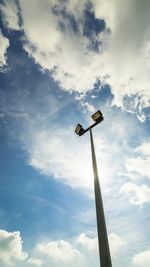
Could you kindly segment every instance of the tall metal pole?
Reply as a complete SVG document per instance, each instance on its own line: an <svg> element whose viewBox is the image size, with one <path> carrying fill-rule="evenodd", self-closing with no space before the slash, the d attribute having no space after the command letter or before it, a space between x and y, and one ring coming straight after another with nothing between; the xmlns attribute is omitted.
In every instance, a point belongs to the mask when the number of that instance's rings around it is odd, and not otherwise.
<svg viewBox="0 0 150 267"><path fill-rule="evenodd" d="M90 137L91 145L92 159L94 178L94 184L95 196L96 212L97 220L98 238L99 247L100 265L102 267L112 267L110 252L109 247L107 232L104 213L103 204L100 186L98 175L98 174L95 151L93 139L92 131L90 128Z"/></svg>

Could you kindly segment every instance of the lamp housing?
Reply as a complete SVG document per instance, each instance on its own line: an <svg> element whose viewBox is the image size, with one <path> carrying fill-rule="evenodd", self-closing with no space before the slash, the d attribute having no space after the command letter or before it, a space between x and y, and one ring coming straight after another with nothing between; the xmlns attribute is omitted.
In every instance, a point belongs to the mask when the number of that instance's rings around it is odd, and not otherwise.
<svg viewBox="0 0 150 267"><path fill-rule="evenodd" d="M99 109L98 111L91 116L94 121L97 122L97 123L102 121L103 119L103 115Z"/></svg>
<svg viewBox="0 0 150 267"><path fill-rule="evenodd" d="M81 135L84 133L84 130L81 124L77 124L76 128L75 129L75 133L80 136Z"/></svg>

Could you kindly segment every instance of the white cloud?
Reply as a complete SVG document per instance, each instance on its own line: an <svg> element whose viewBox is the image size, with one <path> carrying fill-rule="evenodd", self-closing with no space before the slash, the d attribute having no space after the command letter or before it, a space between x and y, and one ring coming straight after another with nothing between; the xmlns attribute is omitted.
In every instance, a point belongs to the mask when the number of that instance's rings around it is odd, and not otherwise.
<svg viewBox="0 0 150 267"><path fill-rule="evenodd" d="M36 244L34 248L30 250L30 256L25 252L23 252L22 243L21 237L19 232L8 232L4 230L0 230L0 262L2 261L4 267L10 266L36 267L34 266L40 267L44 266L45 267L53 266L54 267L59 267L60 265L64 267L81 267L85 266L90 267L92 263L92 265L97 266L99 263L98 247L97 236L90 234L82 233L68 241L62 239L58 240L44 241L40 241ZM111 233L109 237L110 244L112 257L115 257L117 253L120 249L124 243L115 233Z"/></svg>
<svg viewBox="0 0 150 267"><path fill-rule="evenodd" d="M44 264L44 260L37 258L32 258L32 257L28 259L27 262L28 264L29 262L29 267L31 265L40 267Z"/></svg>
<svg viewBox="0 0 150 267"><path fill-rule="evenodd" d="M57 125L54 125L48 129L43 130L41 127L33 127L28 125L24 128L26 129L24 133L21 137L21 141L24 149L28 152L28 164L33 167L40 171L44 175L57 179L73 188L80 188L84 190L90 197L93 196L93 176L89 135L85 135L84 138L79 138L74 132L74 128L64 128L62 125L59 129ZM102 136L98 135L95 140L98 168L100 167L101 171L100 172L102 185L106 186L112 183L118 169L120 160L119 157L120 149L115 146L116 145L111 145L111 153L114 153L112 159L112 154L108 153L110 143L106 144ZM113 169L108 167L113 164ZM116 157L116 161L114 163L114 157Z"/></svg>
<svg viewBox="0 0 150 267"><path fill-rule="evenodd" d="M134 178L139 177L143 178L143 176L145 176L149 177L150 171L150 143L148 142L143 142L141 145L136 148L135 147L134 153L138 154L139 155L134 157L130 157L125 161L127 172L133 176Z"/></svg>
<svg viewBox="0 0 150 267"><path fill-rule="evenodd" d="M68 263L74 262L76 259L81 257L81 253L77 249L73 248L73 246L68 242L63 240L60 240L56 241L51 241L47 243L39 244L37 246L37 250L41 253L45 254L55 261L57 262Z"/></svg>
<svg viewBox="0 0 150 267"><path fill-rule="evenodd" d="M112 232L109 236L109 241L111 250L111 254L114 258L116 256L119 251L125 243L117 234L113 233Z"/></svg>
<svg viewBox="0 0 150 267"><path fill-rule="evenodd" d="M6 58L7 49L9 46L9 42L8 38L6 38L2 33L0 29L0 68L5 66L6 64L7 56Z"/></svg>
<svg viewBox="0 0 150 267"><path fill-rule="evenodd" d="M82 233L82 234L78 236L80 237L78 237L76 242L87 248L89 250L93 251L98 250L98 241L96 237L92 237L87 235L88 234Z"/></svg>
<svg viewBox="0 0 150 267"><path fill-rule="evenodd" d="M55 267L59 267L60 265L64 267L73 267L78 266L76 267L91 266L90 263L97 263L98 259L98 256L96 260L95 257L95 252L93 255L93 251L89 250L88 251L85 249L87 244L85 244L84 249L81 249L77 241L78 239L78 235L74 240L70 241L62 240L57 240L46 242L40 242L35 248L37 252L40 257L45 259L45 266L49 266L50 264Z"/></svg>
<svg viewBox="0 0 150 267"><path fill-rule="evenodd" d="M97 252L98 252L98 242L97 237L91 235L85 234L87 233L83 233L77 237L76 242L81 245L82 245L82 247L94 253ZM111 254L111 255L113 258L117 256L118 253L121 249L124 244L125 246L125 242L115 233L110 233L108 237L109 239L109 243Z"/></svg>
<svg viewBox="0 0 150 267"><path fill-rule="evenodd" d="M87 52L86 46L88 45L88 41L80 35L75 35L68 20L64 19L62 15L55 16L51 9L53 5L50 1L45 1L44 5L41 1L32 1L32 7L30 3L30 11L28 10L28 6L26 1L20 1L24 22L23 27L25 31L26 39L27 41L24 46L25 50L32 56L34 57L35 61L41 65L45 69L53 70L53 75L55 79L59 81L61 86L68 90L75 90L81 92L86 91L93 86L93 82L95 82L95 74L90 71L87 67L87 65L91 64L91 60L89 56L86 56ZM59 31L59 23L60 21L64 23L65 28L65 32ZM42 21L39 23L38 17L41 16L43 17ZM61 4L57 0L54 5ZM61 5L59 5L59 9L62 9ZM39 39L39 33L42 36ZM34 10L36 9L36 15ZM93 76L91 80L91 75Z"/></svg>
<svg viewBox="0 0 150 267"><path fill-rule="evenodd" d="M130 202L133 204L138 205L142 205L146 203L149 203L150 201L150 188L145 184L139 185L135 185L137 184L129 182L120 187L120 193L124 193L128 195L129 193L130 197Z"/></svg>
<svg viewBox="0 0 150 267"><path fill-rule="evenodd" d="M82 234L78 236L76 242L84 247L90 251L96 252L97 250L98 252L98 242L97 237L89 235L85 234L87 233L82 233ZM112 257L116 257L117 254L122 247L125 243L116 233L112 233L108 235L109 241L110 249Z"/></svg>
<svg viewBox="0 0 150 267"><path fill-rule="evenodd" d="M0 9L2 13L4 18L3 20L5 25L10 29L14 30L18 30L20 29L19 24L18 11L19 13L17 6L16 7L16 2L14 0L8 1L10 0L5 0L4 4L2 5L1 3L0 8Z"/></svg>
<svg viewBox="0 0 150 267"><path fill-rule="evenodd" d="M136 148L136 152L137 152L141 153L146 156L150 156L150 142L143 142L141 145Z"/></svg>
<svg viewBox="0 0 150 267"><path fill-rule="evenodd" d="M87 102L83 102L82 106L86 108L86 110L87 110L93 113L96 111L93 105L92 105Z"/></svg>
<svg viewBox="0 0 150 267"><path fill-rule="evenodd" d="M23 261L28 257L27 253L23 251L22 246L22 241L20 236L20 232L8 232L4 230L0 230L0 259L4 264L9 265L13 265L15 260Z"/></svg>
<svg viewBox="0 0 150 267"><path fill-rule="evenodd" d="M73 90L84 93L92 88L97 78L103 82L109 83L114 96L114 104L123 107L129 111L136 112L141 120L146 119L142 109L149 105L150 89L149 91L150 77L150 27L149 29L150 19L149 14L150 2L146 0L141 3L140 1L129 1L121 2L117 0L110 1L102 0L93 0L93 11L96 17L105 20L107 29L103 32L97 35L93 33L94 39L101 42L101 52L97 53L89 49L90 39L83 35L84 23L84 14L85 6L89 1L81 1L80 6L70 0L69 2L51 1L47 0L43 2L38 0L29 1L19 0L23 22L22 26L25 36L24 49L45 69L52 70L54 78L59 81L61 86L67 90ZM69 17L61 15L62 8L68 14L74 17L77 23L78 31L74 31ZM130 98L124 98L127 94ZM54 6L56 13L53 12Z"/></svg>
<svg viewBox="0 0 150 267"><path fill-rule="evenodd" d="M136 178L136 171L139 174L138 177L141 176L141 177L146 176L150 177L149 176L150 172L150 157L149 157L145 159L144 159L140 157L135 157L137 158L131 158L127 159L126 164L127 171L130 173L130 172L134 172L135 173L134 177Z"/></svg>
<svg viewBox="0 0 150 267"><path fill-rule="evenodd" d="M68 130L61 129L60 131L57 127L46 131L43 131L39 129L32 129L32 135L31 139L34 140L32 143L25 142L28 140L23 140L27 146L27 150L29 154L29 164L33 167L38 169L42 173L48 176L52 176L73 187L80 187L89 190L89 188L93 188L92 177L92 173L90 155L90 146L88 149L85 141L86 139L79 140L77 136L74 134L70 134L71 131L73 133L73 129ZM87 167L83 169L83 165ZM57 135L55 134L57 131Z"/></svg>
<svg viewBox="0 0 150 267"><path fill-rule="evenodd" d="M70 241L70 242L62 240L52 241L46 243L42 243L38 244L36 249L40 252L38 253L46 254L49 258L50 261L53 260L53 266L55 266L55 264L63 264L65 263L68 267L67 263L71 264L68 266L74 266L74 264L76 264L75 266L91 266L91 264L93 264L97 266L99 260L98 249L98 241L94 234L94 236L90 234L83 233L78 236L75 237L74 241ZM111 233L109 237L110 247L112 257L114 258L124 244L123 240L117 235L115 233Z"/></svg>
<svg viewBox="0 0 150 267"><path fill-rule="evenodd" d="M145 250L147 251L143 251L137 254L133 257L132 262L135 266L140 267L149 267L150 265L150 250Z"/></svg>
<svg viewBox="0 0 150 267"><path fill-rule="evenodd" d="M105 19L112 32L109 40L108 47L108 51L106 60L105 65L108 64L108 59L110 62L110 72L107 72L113 76L110 79L110 83L112 86L112 90L115 96L114 102L118 105L121 105L122 97L126 94L130 95L133 94L141 94L142 98L141 105L148 106L149 90L149 56L147 58L147 52L149 54L149 49L146 48L148 45L150 38L150 32L149 23L150 19L148 13L149 5L150 5L149 1L143 1L141 6L140 1L132 1L127 0L122 4L119 0L107 1L103 0L99 1L95 0L95 12L97 17ZM108 70L108 67L105 68Z"/></svg>

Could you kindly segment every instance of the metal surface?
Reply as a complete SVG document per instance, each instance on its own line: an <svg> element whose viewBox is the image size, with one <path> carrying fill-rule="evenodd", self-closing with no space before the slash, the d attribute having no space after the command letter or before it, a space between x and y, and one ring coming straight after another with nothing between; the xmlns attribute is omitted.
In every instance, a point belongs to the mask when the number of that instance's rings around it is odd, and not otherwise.
<svg viewBox="0 0 150 267"><path fill-rule="evenodd" d="M102 117L103 117L103 116L100 110L99 110L96 112L91 116L94 121L96 121Z"/></svg>
<svg viewBox="0 0 150 267"><path fill-rule="evenodd" d="M101 117L100 118L96 120L97 121L86 129L82 129L84 130L78 135L81 136L86 133L86 132L90 130L98 124L102 122L104 119L105 118Z"/></svg>
<svg viewBox="0 0 150 267"><path fill-rule="evenodd" d="M98 175L98 173L96 159L94 144L93 139L92 131L90 128L90 138L91 144L92 160L94 176L94 182L95 198L96 210L97 220L98 238L99 247L100 265L102 267L112 267L111 258L109 247L107 232L105 220L103 205L100 186Z"/></svg>

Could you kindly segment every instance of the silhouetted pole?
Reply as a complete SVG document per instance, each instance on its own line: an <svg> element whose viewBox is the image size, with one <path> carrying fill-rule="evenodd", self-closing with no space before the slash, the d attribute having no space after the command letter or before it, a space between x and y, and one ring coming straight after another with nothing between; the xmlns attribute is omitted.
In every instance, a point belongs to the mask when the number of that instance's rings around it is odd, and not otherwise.
<svg viewBox="0 0 150 267"><path fill-rule="evenodd" d="M112 267L110 252L109 247L107 232L106 226L104 213L103 204L100 186L98 174L96 159L94 144L93 140L92 129L90 129L90 135L91 147L92 159L94 178L94 184L95 196L96 212L97 220L98 238L99 250L100 262L100 266L103 267Z"/></svg>
<svg viewBox="0 0 150 267"><path fill-rule="evenodd" d="M95 194L96 214L97 219L98 239L99 248L100 266L103 267L112 267L111 258L108 239L106 226L104 213L103 204L100 186L98 175L96 159L94 144L93 140L92 129L94 127L98 124L102 122L104 120L103 115L99 109L98 111L91 116L94 121L94 124L93 124L86 129L84 129L82 125L78 123L75 129L75 133L80 136L84 135L86 132L90 131L91 150L92 154L92 159L94 178L94 186Z"/></svg>

